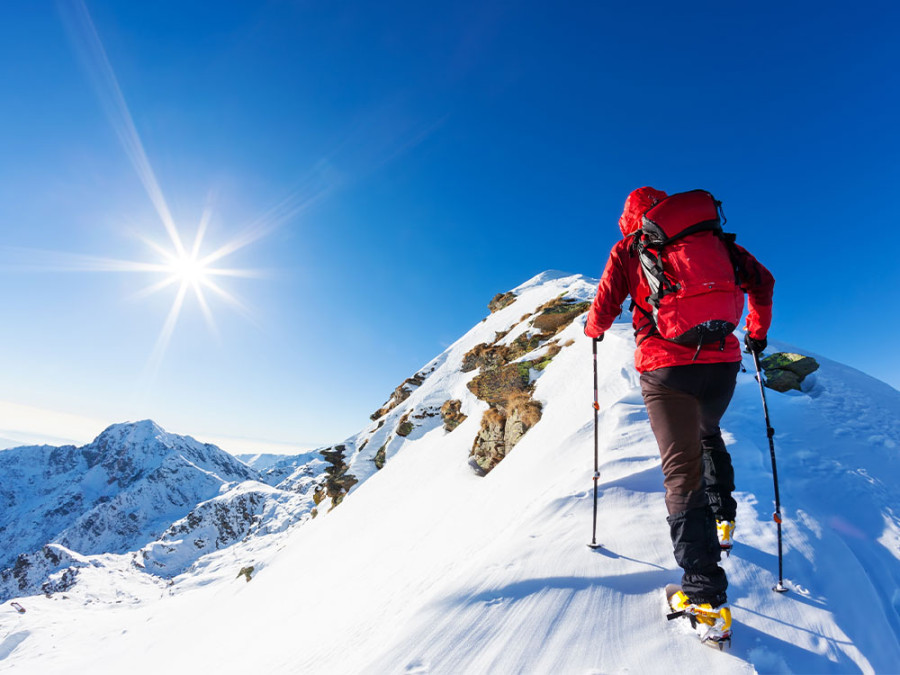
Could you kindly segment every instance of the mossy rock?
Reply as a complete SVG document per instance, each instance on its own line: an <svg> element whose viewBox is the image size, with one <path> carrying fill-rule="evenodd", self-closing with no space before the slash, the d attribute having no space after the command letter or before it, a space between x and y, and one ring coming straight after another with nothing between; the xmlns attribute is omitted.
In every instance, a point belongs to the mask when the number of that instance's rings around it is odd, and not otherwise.
<svg viewBox="0 0 900 675"><path fill-rule="evenodd" d="M779 392L786 392L790 390L801 391L801 384L807 376L818 369L819 365L814 358L794 353L785 353L779 352L766 357L759 362L765 371L765 383L767 387Z"/></svg>
<svg viewBox="0 0 900 675"><path fill-rule="evenodd" d="M254 566L248 566L242 568L239 572L236 578L244 576L248 584L251 580L254 570Z"/></svg>
<svg viewBox="0 0 900 675"><path fill-rule="evenodd" d="M794 353L785 353L779 352L766 357L760 361L761 366L767 371L775 369L782 370L786 370L795 373L801 380L819 368L819 364L814 358Z"/></svg>
<svg viewBox="0 0 900 675"><path fill-rule="evenodd" d="M542 371L549 365L555 356L559 354L562 349L558 343L554 341L549 346L546 353L540 358L533 362L533 367L535 370Z"/></svg>
<svg viewBox="0 0 900 675"><path fill-rule="evenodd" d="M775 391L784 393L790 390L795 390L800 391L801 378L795 373L787 370L775 369L765 370L765 386Z"/></svg>
<svg viewBox="0 0 900 675"><path fill-rule="evenodd" d="M488 307L491 313L501 310L514 302L516 298L515 294L511 292L501 293L494 296L488 304Z"/></svg>
<svg viewBox="0 0 900 675"><path fill-rule="evenodd" d="M461 368L461 372L470 372L478 368L495 368L509 362L510 358L510 348L504 345L482 343L469 350L463 357Z"/></svg>
<svg viewBox="0 0 900 675"><path fill-rule="evenodd" d="M557 305L551 306L543 310L540 315L533 319L532 325L543 333L548 334L555 334L570 324L575 318L589 309L590 303L585 301L581 302L569 301L565 301Z"/></svg>
<svg viewBox="0 0 900 675"><path fill-rule="evenodd" d="M532 334L524 333L513 340L509 347L508 361L512 361L538 348L546 336L539 334Z"/></svg>
<svg viewBox="0 0 900 675"><path fill-rule="evenodd" d="M451 399L442 404L440 412L444 425L445 430L449 432L452 431L462 423L468 417L461 413L461 401L457 399Z"/></svg>
<svg viewBox="0 0 900 675"><path fill-rule="evenodd" d="M384 467L386 460L386 444L381 446L374 456L373 461L375 463L376 469L380 470Z"/></svg>
<svg viewBox="0 0 900 675"><path fill-rule="evenodd" d="M398 436L405 437L411 433L415 427L413 423L407 420L402 422L399 424L396 432Z"/></svg>
<svg viewBox="0 0 900 675"><path fill-rule="evenodd" d="M543 371L552 361L552 357L548 358L545 358L534 364L534 369L539 371Z"/></svg>
<svg viewBox="0 0 900 675"><path fill-rule="evenodd" d="M531 361L508 364L498 368L484 371L467 383L469 390L478 398L494 405L498 404L510 397L513 393L527 390L530 382L530 373Z"/></svg>

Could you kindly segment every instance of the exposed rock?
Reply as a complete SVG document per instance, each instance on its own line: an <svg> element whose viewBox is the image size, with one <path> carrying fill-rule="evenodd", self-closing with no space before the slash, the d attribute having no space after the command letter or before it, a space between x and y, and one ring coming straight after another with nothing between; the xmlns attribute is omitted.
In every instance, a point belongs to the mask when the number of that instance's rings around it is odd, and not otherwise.
<svg viewBox="0 0 900 675"><path fill-rule="evenodd" d="M488 369L497 367L508 363L510 359L510 348L504 345L482 343L475 346L464 355L461 367L462 372L470 372L478 368L484 368Z"/></svg>
<svg viewBox="0 0 900 675"><path fill-rule="evenodd" d="M531 399L530 395L522 393L514 396L506 402L507 417L504 431L505 455L518 443L528 430L540 420L542 412L542 407L540 403Z"/></svg>
<svg viewBox="0 0 900 675"><path fill-rule="evenodd" d="M494 296L494 298L489 302L488 307L491 313L501 310L514 302L516 298L515 294L511 292L501 293Z"/></svg>
<svg viewBox="0 0 900 675"><path fill-rule="evenodd" d="M557 341L547 341L589 308L590 304L560 295L536 309L532 325L538 332L527 331L519 335L507 345L498 344L510 331L496 333L493 343L481 343L464 355L461 370L466 373L479 368L479 373L466 385L476 397L491 405L483 416L481 428L474 442L471 455L476 464L486 472L494 468L541 417L541 404L531 399L531 369L542 371L562 349ZM448 401L441 408L446 430L451 430L460 423L454 418L460 408L458 402ZM511 300L507 294L495 297L491 302L492 311L499 309ZM546 350L542 356L526 361L516 360L546 345ZM531 313L521 316L520 323L531 317Z"/></svg>
<svg viewBox="0 0 900 675"><path fill-rule="evenodd" d="M529 386L531 361L513 363L497 368L486 370L482 370L480 374L467 383L469 390L480 399L494 405L500 404L514 393L525 391Z"/></svg>
<svg viewBox="0 0 900 675"><path fill-rule="evenodd" d="M541 416L541 404L531 399L529 393L517 392L505 401L502 407L493 407L486 411L482 419L481 429L476 437L470 454L479 467L486 473L492 470L513 448L531 427L539 421Z"/></svg>
<svg viewBox="0 0 900 675"><path fill-rule="evenodd" d="M510 362L530 352L539 347L542 341L546 339L546 336L539 334L524 333L520 335L510 344L508 356Z"/></svg>
<svg viewBox="0 0 900 675"><path fill-rule="evenodd" d="M502 460L506 453L504 434L505 417L497 408L490 408L483 415L481 427L476 437L470 454L481 469L488 472Z"/></svg>
<svg viewBox="0 0 900 675"><path fill-rule="evenodd" d="M378 410L370 416L371 421L377 420L385 415L396 407L410 396L414 388L421 386L427 376L422 373L418 373L412 377L405 380L402 384L397 387L382 408Z"/></svg>
<svg viewBox="0 0 900 675"><path fill-rule="evenodd" d="M236 578L241 578L239 577L244 576L248 584L251 580L254 570L254 566L248 566L241 568Z"/></svg>
<svg viewBox="0 0 900 675"><path fill-rule="evenodd" d="M580 302L569 298L560 297L540 308L540 314L532 320L532 325L546 335L557 333L570 324L575 318L589 309L591 302L584 301Z"/></svg>
<svg viewBox="0 0 900 675"><path fill-rule="evenodd" d="M380 470L384 467L386 459L386 444L381 446L374 456L373 461L377 469Z"/></svg>
<svg viewBox="0 0 900 675"><path fill-rule="evenodd" d="M326 494L332 501L332 508L339 505L349 491L358 481L356 477L348 473L349 466L345 463L345 445L336 445L333 450L321 450L322 457L330 464L325 470L325 488Z"/></svg>
<svg viewBox="0 0 900 675"><path fill-rule="evenodd" d="M298 495L272 488L261 483L245 482L214 498L199 504L184 518L174 523L155 541L142 548L136 555L137 562L147 571L158 576L171 578L187 570L201 556L230 546L251 536L278 533L305 517L309 507L308 501Z"/></svg>
<svg viewBox="0 0 900 675"><path fill-rule="evenodd" d="M794 353L780 353L770 355L761 360L760 364L765 370L765 382L766 386L776 391L785 392L792 389L800 391L803 380L810 374L818 369L819 365L814 358Z"/></svg>
<svg viewBox="0 0 900 675"><path fill-rule="evenodd" d="M552 342L549 346L545 354L538 359L535 360L532 367L536 370L541 371L547 367L553 359L562 349L557 342Z"/></svg>
<svg viewBox="0 0 900 675"><path fill-rule="evenodd" d="M452 431L468 417L461 413L461 401L456 399L452 399L447 401L441 406L440 413L444 423L444 427L447 432Z"/></svg>
<svg viewBox="0 0 900 675"><path fill-rule="evenodd" d="M794 390L800 391L801 380L797 374L787 370L773 369L766 371L764 385L769 388L779 392L786 392L793 389Z"/></svg>
<svg viewBox="0 0 900 675"><path fill-rule="evenodd" d="M400 420L396 432L397 436L406 437L411 433L415 427L415 426L409 419L412 411L408 411Z"/></svg>
<svg viewBox="0 0 900 675"><path fill-rule="evenodd" d="M78 579L80 568L76 566L71 566L49 575L48 579L41 584L41 591L45 596L50 597L54 594L68 591L74 587Z"/></svg>
<svg viewBox="0 0 900 675"><path fill-rule="evenodd" d="M779 352L763 358L760 363L766 370L777 369L788 370L795 373L802 378L810 374L819 368L819 364L814 358L794 353L789 353Z"/></svg>
<svg viewBox="0 0 900 675"><path fill-rule="evenodd" d="M56 544L48 544L35 553L21 554L17 557L14 565L0 572L0 603L12 597L31 595L39 592L50 594L67 590L75 584L80 569L91 564L87 558Z"/></svg>

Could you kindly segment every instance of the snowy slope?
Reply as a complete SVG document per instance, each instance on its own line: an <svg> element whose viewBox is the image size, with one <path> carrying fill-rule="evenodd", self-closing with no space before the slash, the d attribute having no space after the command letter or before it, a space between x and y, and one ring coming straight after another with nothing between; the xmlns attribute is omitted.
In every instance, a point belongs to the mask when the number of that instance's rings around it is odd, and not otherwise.
<svg viewBox="0 0 900 675"><path fill-rule="evenodd" d="M547 273L516 289L517 301L490 316L420 371L423 381L397 407L344 443L349 470L360 480L340 506L310 522L253 544L264 564L248 583L235 575L173 595L145 593L142 603L85 605L76 598L23 598L24 615L0 605L0 670L14 666L18 672L216 672L353 673L363 672L514 673L670 672L675 663L699 672L897 672L900 662L900 393L872 378L818 356L821 366L798 393L767 392L776 435L785 522L785 577L791 593L773 594L776 564L769 455L757 385L751 374L740 374L735 399L721 426L735 462L739 507L735 551L726 562L735 622L735 642L728 653L704 648L681 622L665 622L661 587L679 578L669 543L658 456L639 393L629 316L623 316L600 346L601 551L589 550L593 459L591 354L578 319L559 338L573 339L536 378L534 397L543 403L543 417L494 470L482 478L472 469L468 456L486 406L465 387L475 374L459 372L464 353L518 323L506 340L527 329L519 318L560 294L587 299L593 295L594 280ZM439 417L422 416L407 437L396 433L403 415L434 409L450 398L459 399L468 418L451 433L442 428ZM387 463L378 471L373 456L384 445ZM224 569L230 560L211 557Z"/></svg>

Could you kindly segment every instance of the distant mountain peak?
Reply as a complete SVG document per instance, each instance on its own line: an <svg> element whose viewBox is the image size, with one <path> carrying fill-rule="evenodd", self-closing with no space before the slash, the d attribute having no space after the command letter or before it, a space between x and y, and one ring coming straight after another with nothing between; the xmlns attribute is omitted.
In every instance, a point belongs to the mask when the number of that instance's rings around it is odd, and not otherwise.
<svg viewBox="0 0 900 675"><path fill-rule="evenodd" d="M111 440L114 439L118 440L127 439L132 442L154 438L160 439L171 436L164 429L152 420L146 419L135 422L129 422L113 424L109 426L95 439L95 443L105 439Z"/></svg>

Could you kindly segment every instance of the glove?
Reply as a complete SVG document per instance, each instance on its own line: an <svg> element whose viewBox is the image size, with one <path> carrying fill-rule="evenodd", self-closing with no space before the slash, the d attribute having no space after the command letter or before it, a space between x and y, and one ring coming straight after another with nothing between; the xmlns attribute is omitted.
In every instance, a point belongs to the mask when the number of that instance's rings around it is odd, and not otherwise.
<svg viewBox="0 0 900 675"><path fill-rule="evenodd" d="M746 353L760 354L767 348L767 338L765 337L758 339L751 337L749 333L745 334L744 342L746 346Z"/></svg>

